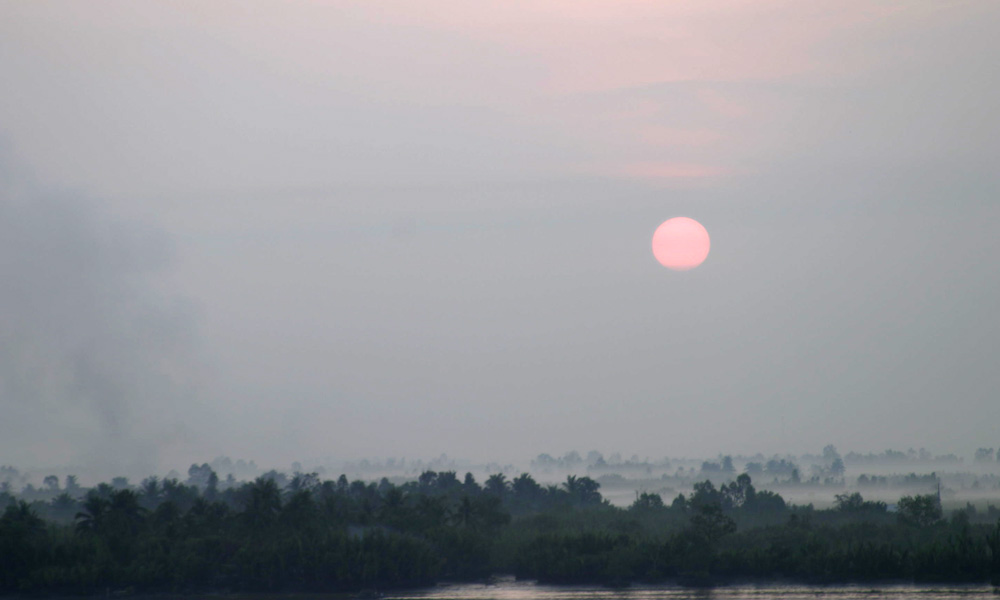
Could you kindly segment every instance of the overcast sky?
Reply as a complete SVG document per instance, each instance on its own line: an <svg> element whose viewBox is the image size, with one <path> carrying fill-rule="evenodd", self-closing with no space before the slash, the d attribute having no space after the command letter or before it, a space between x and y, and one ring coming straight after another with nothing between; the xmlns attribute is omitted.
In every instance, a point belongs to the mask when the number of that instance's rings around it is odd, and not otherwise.
<svg viewBox="0 0 1000 600"><path fill-rule="evenodd" d="M818 450L828 443L858 451L921 447L940 453L999 445L1000 158L1000 2L901 1L398 0L346 2L72 2L0 0L0 336L0 462L24 465L108 463L156 468L229 454L275 465L321 457L449 456L509 460L578 449L658 457ZM663 219L681 215L700 220L713 238L709 259L691 272L669 272L650 253L650 236Z"/></svg>

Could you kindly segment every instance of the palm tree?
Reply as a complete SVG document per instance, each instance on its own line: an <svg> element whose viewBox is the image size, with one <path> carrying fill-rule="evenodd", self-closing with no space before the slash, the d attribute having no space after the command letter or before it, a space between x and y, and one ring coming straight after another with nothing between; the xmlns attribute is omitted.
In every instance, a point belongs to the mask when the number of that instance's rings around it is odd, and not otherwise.
<svg viewBox="0 0 1000 600"><path fill-rule="evenodd" d="M522 473L521 475L513 479L511 487L516 497L527 500L533 499L541 493L542 488L533 478L529 473Z"/></svg>
<svg viewBox="0 0 1000 600"><path fill-rule="evenodd" d="M54 512L62 518L74 514L74 510L77 506L78 502L71 497L68 493L63 492L51 501L51 506Z"/></svg>
<svg viewBox="0 0 1000 600"><path fill-rule="evenodd" d="M422 522L423 526L427 528L435 527L445 523L449 517L449 509L444 498L439 496L432 496L423 494L417 497L416 509L418 520Z"/></svg>
<svg viewBox="0 0 1000 600"><path fill-rule="evenodd" d="M405 512L405 503L406 497L404 493L400 488L394 486L385 493L382 504L380 508L380 517L382 521L392 522L396 520L404 521L403 517Z"/></svg>
<svg viewBox="0 0 1000 600"><path fill-rule="evenodd" d="M484 484L484 490L488 493L499 496L503 496L507 492L508 483L504 474L502 473L496 473L498 474L491 475Z"/></svg>
<svg viewBox="0 0 1000 600"><path fill-rule="evenodd" d="M96 494L90 493L83 502L83 510L75 515L76 527L78 531L83 532L98 533L103 529L109 505L109 501Z"/></svg>
<svg viewBox="0 0 1000 600"><path fill-rule="evenodd" d="M260 477L246 487L249 494L244 511L245 518L253 528L257 528L272 523L281 508L281 493L275 481L269 478Z"/></svg>
<svg viewBox="0 0 1000 600"><path fill-rule="evenodd" d="M135 492L129 489L115 491L111 496L108 511L109 516L126 528L132 530L144 517L146 512L139 502L139 495Z"/></svg>
<svg viewBox="0 0 1000 600"><path fill-rule="evenodd" d="M8 535L16 536L29 536L43 532L45 528L44 521L38 516L27 502L20 500L7 506L0 517L0 531Z"/></svg>
<svg viewBox="0 0 1000 600"><path fill-rule="evenodd" d="M163 489L161 486L160 481L156 476L151 476L142 481L140 487L140 491L142 498L142 504L149 509L155 508L159 504L161 500Z"/></svg>
<svg viewBox="0 0 1000 600"><path fill-rule="evenodd" d="M566 482L563 485L566 491L574 500L582 504L593 504L600 503L602 499L598 491L600 484L589 477L578 477L574 475L569 475Z"/></svg>
<svg viewBox="0 0 1000 600"><path fill-rule="evenodd" d="M475 515L475 509L468 495L463 495L460 503L455 512L455 516L458 523L465 527L469 527L473 523Z"/></svg>

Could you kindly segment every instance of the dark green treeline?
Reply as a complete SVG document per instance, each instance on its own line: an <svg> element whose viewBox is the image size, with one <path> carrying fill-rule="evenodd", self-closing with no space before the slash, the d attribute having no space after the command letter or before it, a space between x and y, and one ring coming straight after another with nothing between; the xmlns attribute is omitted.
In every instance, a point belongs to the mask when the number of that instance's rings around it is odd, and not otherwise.
<svg viewBox="0 0 1000 600"><path fill-rule="evenodd" d="M297 475L282 487L273 477L222 489L212 473L201 486L149 478L137 490L100 484L79 501L64 493L50 501L31 503L0 497L0 593L91 593L111 591L329 591L423 585L443 580L479 580L502 572L553 583L623 584L665 581L701 585L751 579L790 579L812 582L895 580L967 582L1000 581L1000 523L985 523L971 506L944 519L936 496L903 497L893 513L883 503L867 502L858 494L838 496L834 510L788 506L778 494L755 490L747 474L718 488L707 481L666 505L657 494L641 494L629 509L615 508L602 499L597 481L572 475L560 486L541 486L527 474L509 480L496 474L480 486L470 474L459 480L455 472L426 472L415 482L398 485L347 480L321 481L314 475Z"/></svg>

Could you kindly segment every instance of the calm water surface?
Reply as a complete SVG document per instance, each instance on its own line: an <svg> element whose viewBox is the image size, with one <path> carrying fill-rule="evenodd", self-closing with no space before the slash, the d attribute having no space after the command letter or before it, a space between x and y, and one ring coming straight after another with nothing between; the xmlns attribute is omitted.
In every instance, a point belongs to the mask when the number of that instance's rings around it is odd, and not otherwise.
<svg viewBox="0 0 1000 600"><path fill-rule="evenodd" d="M676 600L717 598L721 599L784 600L827 598L841 600L888 598L895 599L916 598L920 600L953 600L963 598L1000 598L991 586L950 586L946 585L926 586L904 585L864 586L820 586L774 585L721 587L709 590L695 590L676 587L645 587L637 586L620 590L589 587L562 587L538 585L528 582L502 581L496 584L447 585L419 591L387 594L386 600Z"/></svg>

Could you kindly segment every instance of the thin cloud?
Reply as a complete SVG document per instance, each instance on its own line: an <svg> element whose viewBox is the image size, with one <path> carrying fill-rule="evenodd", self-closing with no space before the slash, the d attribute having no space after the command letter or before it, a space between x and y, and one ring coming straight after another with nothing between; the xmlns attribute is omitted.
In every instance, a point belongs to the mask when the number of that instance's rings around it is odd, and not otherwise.
<svg viewBox="0 0 1000 600"><path fill-rule="evenodd" d="M716 178L734 175L734 171L711 165L691 163L655 162L641 162L624 165L613 172L625 177L656 181L669 180L697 180L711 178Z"/></svg>

